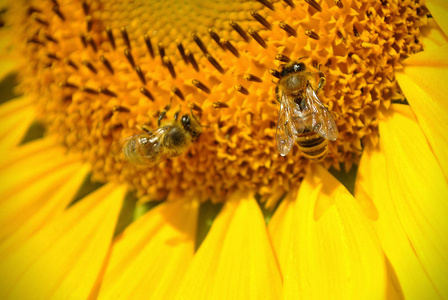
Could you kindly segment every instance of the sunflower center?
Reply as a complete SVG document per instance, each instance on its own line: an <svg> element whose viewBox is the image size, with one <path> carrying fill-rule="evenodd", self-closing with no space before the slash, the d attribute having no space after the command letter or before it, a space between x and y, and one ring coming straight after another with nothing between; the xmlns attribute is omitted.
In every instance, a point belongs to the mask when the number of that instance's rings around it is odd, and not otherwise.
<svg viewBox="0 0 448 300"><path fill-rule="evenodd" d="M284 193L296 188L313 162L296 147L285 158L279 155L275 140L279 107L275 93L279 65L303 57L302 62L317 75L320 69L327 82L318 96L334 116L339 133L337 140L328 144L328 153L323 161L326 167L345 164L346 168L357 162L362 151L361 142L375 144L378 138L377 119L380 113L387 110L392 100L401 98L393 73L403 58L421 49L418 36L427 11L416 1L281 1L76 1L60 0L49 5L36 0L13 4L14 17L11 23L15 26L26 64L20 72L23 91L34 96L41 120L46 124L49 134L56 134L69 150L81 152L92 165L94 179L104 181L125 181L142 195L153 199L187 197L222 201L234 190L249 190L258 193L272 204ZM168 128L176 127L182 139L175 141L181 150L166 152ZM157 157L161 162L149 166L138 166L127 155ZM138 148L153 142L155 136L159 144L156 148L143 152ZM195 130L182 123L183 115L198 123ZM118 143L126 150L118 156L111 149Z"/></svg>

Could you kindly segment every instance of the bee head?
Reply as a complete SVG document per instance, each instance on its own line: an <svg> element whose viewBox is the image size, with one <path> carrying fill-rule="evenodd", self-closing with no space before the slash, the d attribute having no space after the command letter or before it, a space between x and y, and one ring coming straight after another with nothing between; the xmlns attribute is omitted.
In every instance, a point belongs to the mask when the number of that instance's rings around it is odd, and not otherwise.
<svg viewBox="0 0 448 300"><path fill-rule="evenodd" d="M184 129L191 135L193 139L197 139L200 136L201 132L201 125L194 119L192 119L191 115L187 114L184 114L181 119L181 123Z"/></svg>
<svg viewBox="0 0 448 300"><path fill-rule="evenodd" d="M189 115L184 115L181 119L181 123L183 127L187 130L187 127L188 129L191 123L191 120Z"/></svg>
<svg viewBox="0 0 448 300"><path fill-rule="evenodd" d="M306 67L304 63L298 61L295 61L282 66L284 67L281 70L281 76L283 77L289 74L304 71L306 70Z"/></svg>

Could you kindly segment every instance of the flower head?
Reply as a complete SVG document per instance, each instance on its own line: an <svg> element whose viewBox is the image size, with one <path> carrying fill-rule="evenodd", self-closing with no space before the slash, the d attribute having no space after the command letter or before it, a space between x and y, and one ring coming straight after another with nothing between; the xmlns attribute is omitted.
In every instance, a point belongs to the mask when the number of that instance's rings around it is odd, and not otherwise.
<svg viewBox="0 0 448 300"><path fill-rule="evenodd" d="M446 139L440 142L441 132L434 124L445 124L435 100L430 115L414 97L408 80L422 79L412 71L413 57L424 57L429 53L421 34L428 22L428 9L419 1L227 1L223 2L177 1L56 1L46 3L37 1L11 2L6 13L6 29L15 34L4 36L19 56L17 69L22 98L5 103L0 112L4 125L2 142L8 150L0 165L1 175L7 185L0 190L4 212L0 219L0 270L11 272L0 293L15 298L24 297L45 269L50 271L36 294L42 297L66 298L68 291L79 298L105 297L190 299L253 298L291 298L335 295L340 298L376 298L418 295L406 271L406 262L412 263L425 293L442 296L445 282L436 266L444 260L440 254L448 247L443 233L448 227L439 211L446 212L446 206L438 198L446 192ZM308 159L296 146L286 158L278 154L275 138L280 105L275 99L280 65L300 58L310 71L327 78L319 97L334 118L339 132L336 141L328 142L329 152L321 163ZM226 202L203 243L195 253L198 221L207 201ZM123 229L115 222L136 211L134 201L123 201L126 189L137 192L139 204L148 200L168 200ZM129 157L137 154L138 143L153 143L155 136L159 146L148 155L160 164L149 167L137 166ZM353 169L359 164L355 197L326 170ZM176 124L177 139L187 136L186 146L174 154L165 154L161 141ZM45 125L47 135L40 140L18 145L33 119ZM75 195L89 171L93 180L107 184L84 197ZM255 198L273 210L286 193L267 230ZM441 38L428 40L445 46L446 36L437 28ZM428 91L418 90L423 98L439 88L429 84ZM419 200L427 196L434 200L426 209ZM198 133L184 117L201 125ZM82 285L77 285L79 274L86 277ZM434 57L447 58L437 48ZM408 170L408 181L399 170ZM413 135L418 147L408 142ZM395 75L404 68L408 75ZM317 291L321 283L329 289ZM400 258L398 247L406 254ZM399 247L392 246L395 236Z"/></svg>
<svg viewBox="0 0 448 300"><path fill-rule="evenodd" d="M279 158L275 144L275 130L279 107L275 99L272 70L285 61L302 57L310 67L320 68L328 81L321 98L335 116L340 133L336 142L329 145L330 150L324 165L339 168L339 163L344 163L347 169L358 160L362 150L361 141L377 144L377 117L388 108L392 99L400 99L393 71L403 58L422 49L417 37L426 17L426 10L417 2L412 2L404 9L397 3L360 4L356 1L337 4L279 3L275 5L254 1L202 4L198 2L176 3L145 2L135 8L119 1L100 2L65 3L49 6L43 3L17 4L12 18L19 32L17 36L27 60L21 73L23 91L32 94L38 110L38 116L71 152L80 152L93 168L93 178L102 181L123 180L142 194L157 199L168 195L168 200L184 196L222 201L235 190L249 190L261 194L266 199L296 188L311 164L297 149L287 158ZM113 142L140 133L138 126L159 127L157 119L170 103L172 108L164 116L169 121L178 109L185 113L191 110L204 126L203 134L184 156L167 160L151 169L141 169L111 154L110 147Z"/></svg>

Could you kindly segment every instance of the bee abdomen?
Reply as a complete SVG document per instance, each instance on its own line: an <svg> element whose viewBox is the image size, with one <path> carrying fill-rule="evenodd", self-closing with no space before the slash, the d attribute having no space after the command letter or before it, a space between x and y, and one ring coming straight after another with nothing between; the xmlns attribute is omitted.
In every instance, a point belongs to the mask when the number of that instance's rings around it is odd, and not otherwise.
<svg viewBox="0 0 448 300"><path fill-rule="evenodd" d="M316 133L312 132L305 132L307 133L300 134L297 138L297 143L300 150L301 150L305 157L312 159L318 160L322 160L326 156L328 149L327 145L328 141Z"/></svg>

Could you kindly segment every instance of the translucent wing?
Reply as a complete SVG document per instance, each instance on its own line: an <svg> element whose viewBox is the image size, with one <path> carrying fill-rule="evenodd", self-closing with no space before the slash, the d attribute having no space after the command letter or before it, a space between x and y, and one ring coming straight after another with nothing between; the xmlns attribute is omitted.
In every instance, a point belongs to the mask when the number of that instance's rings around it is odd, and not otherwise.
<svg viewBox="0 0 448 300"><path fill-rule="evenodd" d="M297 105L283 93L282 97L276 134L276 138L277 146L279 153L283 156L287 155L290 151L298 134L303 132L305 128L302 118L302 113Z"/></svg>
<svg viewBox="0 0 448 300"><path fill-rule="evenodd" d="M289 122L287 114L284 103L282 101L281 105L277 127L276 132L276 138L277 148L281 156L285 156L289 153L293 145L294 139L291 133L287 128L289 126Z"/></svg>
<svg viewBox="0 0 448 300"><path fill-rule="evenodd" d="M305 117L309 120L306 125L307 129L313 131L317 133L324 138L333 141L337 139L338 132L337 127L333 118L331 114L326 107L325 107L317 96L313 88L309 85L307 85L305 103L302 108L302 113L307 116Z"/></svg>
<svg viewBox="0 0 448 300"><path fill-rule="evenodd" d="M158 129L150 133L146 134L144 134L145 136L140 139L140 142L143 150L142 155L147 156L152 156L160 154L161 150L161 144L163 137L169 128L166 126Z"/></svg>
<svg viewBox="0 0 448 300"><path fill-rule="evenodd" d="M162 127L150 133L144 133L129 137L116 142L112 145L111 150L113 153L118 154L122 151L128 161L134 164L146 167L151 167L156 165L165 159L166 157L161 146L162 139L168 128L169 127Z"/></svg>
<svg viewBox="0 0 448 300"><path fill-rule="evenodd" d="M113 142L110 148L110 151L112 154L117 156L120 155L126 146L126 145L129 141L135 137L138 137L138 135L134 135L123 139Z"/></svg>

